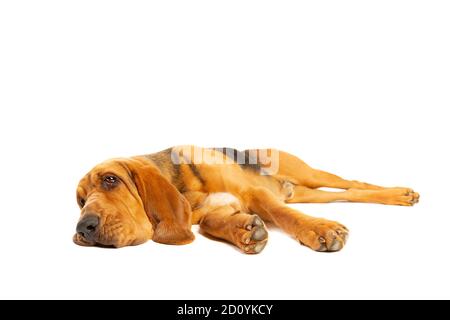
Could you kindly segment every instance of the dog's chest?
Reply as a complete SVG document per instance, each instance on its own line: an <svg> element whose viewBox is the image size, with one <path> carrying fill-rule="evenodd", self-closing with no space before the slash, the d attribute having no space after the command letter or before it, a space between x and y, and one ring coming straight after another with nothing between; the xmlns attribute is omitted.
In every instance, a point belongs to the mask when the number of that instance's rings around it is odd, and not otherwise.
<svg viewBox="0 0 450 320"><path fill-rule="evenodd" d="M212 193L207 196L204 202L205 207L206 206L217 207L229 205L240 205L240 201L233 195L229 193L224 192L220 192L218 193Z"/></svg>

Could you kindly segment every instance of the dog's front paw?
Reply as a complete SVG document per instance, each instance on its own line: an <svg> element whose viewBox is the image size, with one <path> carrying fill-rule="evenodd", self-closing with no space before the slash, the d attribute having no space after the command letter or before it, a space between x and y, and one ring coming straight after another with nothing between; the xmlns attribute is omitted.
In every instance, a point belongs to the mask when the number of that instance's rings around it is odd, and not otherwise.
<svg viewBox="0 0 450 320"><path fill-rule="evenodd" d="M320 218L314 218L305 222L301 229L297 234L297 238L301 244L307 246L316 251L323 252L334 252L342 249L347 241L349 232L347 228L340 223Z"/></svg>
<svg viewBox="0 0 450 320"><path fill-rule="evenodd" d="M259 253L263 250L267 243L268 237L268 233L264 223L262 219L258 215L253 215L245 214L244 219L245 222L236 226L236 227L232 229L232 235L233 241L244 253L251 254L255 254Z"/></svg>

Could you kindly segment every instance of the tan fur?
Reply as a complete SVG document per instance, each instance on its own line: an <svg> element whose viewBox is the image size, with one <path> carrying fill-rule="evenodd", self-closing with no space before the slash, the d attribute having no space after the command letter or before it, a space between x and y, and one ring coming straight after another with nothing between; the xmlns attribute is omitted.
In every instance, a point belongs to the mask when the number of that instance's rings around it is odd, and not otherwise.
<svg viewBox="0 0 450 320"><path fill-rule="evenodd" d="M95 241L88 241L79 234L74 235L74 242L81 245L111 245L117 247L140 244L150 239L166 244L187 244L195 238L190 230L191 224L200 224L202 232L234 244L247 253L259 253L267 243L268 235L264 221L273 223L295 238L302 244L318 251L337 251L343 248L348 236L348 229L339 223L309 216L289 207L286 203L314 202L319 203L338 201L366 202L410 206L418 201L419 195L408 188L386 188L356 181L345 180L335 175L314 169L295 156L278 150L270 150L269 154L279 154L279 171L273 175L263 175L253 168L240 165L217 150L187 147L200 151L208 151L211 156L226 160L226 164L196 163L191 155L182 155L176 159L178 164L174 164L173 152L178 148L169 149L152 155L110 160L95 167L81 180L77 190L77 198L87 201L81 211L81 220L86 213L100 216L101 224ZM120 184L111 191L102 187L102 177L110 173L120 178ZM321 187L345 189L341 192L328 192L317 189ZM258 156L258 165L265 162ZM257 152L268 150L253 150ZM234 198L238 201L228 201Z"/></svg>

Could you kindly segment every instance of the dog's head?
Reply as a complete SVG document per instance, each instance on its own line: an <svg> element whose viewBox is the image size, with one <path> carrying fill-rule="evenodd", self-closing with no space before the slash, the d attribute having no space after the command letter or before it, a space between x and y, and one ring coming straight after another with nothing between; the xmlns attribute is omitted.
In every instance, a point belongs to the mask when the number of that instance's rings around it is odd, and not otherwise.
<svg viewBox="0 0 450 320"><path fill-rule="evenodd" d="M191 225L191 211L189 203L151 161L144 158L137 157L130 159L116 159L107 161L98 165L82 178L77 189L77 202L82 212L73 239L76 244L87 246L103 246L120 247L140 244L152 239L157 242L169 244L184 244L192 242L194 237L190 229Z"/></svg>

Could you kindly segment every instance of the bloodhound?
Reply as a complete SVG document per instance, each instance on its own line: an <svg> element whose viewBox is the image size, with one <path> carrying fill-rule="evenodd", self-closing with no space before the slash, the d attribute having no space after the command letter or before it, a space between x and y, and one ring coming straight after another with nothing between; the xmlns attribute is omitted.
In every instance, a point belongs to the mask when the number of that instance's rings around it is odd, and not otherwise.
<svg viewBox="0 0 450 320"><path fill-rule="evenodd" d="M274 224L311 249L322 252L340 251L347 241L348 229L340 223L306 215L286 205L286 203L323 203L337 201L366 202L394 205L412 206L419 201L419 194L408 188L386 188L357 181L350 181L320 170L313 169L300 159L288 153L272 149L263 149L240 151L228 148L207 149L190 146L172 148L149 155L109 160L96 166L81 180L77 189L77 200L82 212L73 239L76 244L84 246L121 247L141 244L150 239L160 243L178 245L188 244L195 239L190 226L198 223L202 233L232 243L246 253L260 253L267 243L268 235L265 222ZM345 189L340 192L320 191L321 187Z"/></svg>

